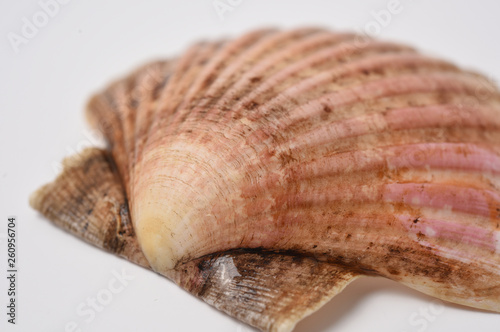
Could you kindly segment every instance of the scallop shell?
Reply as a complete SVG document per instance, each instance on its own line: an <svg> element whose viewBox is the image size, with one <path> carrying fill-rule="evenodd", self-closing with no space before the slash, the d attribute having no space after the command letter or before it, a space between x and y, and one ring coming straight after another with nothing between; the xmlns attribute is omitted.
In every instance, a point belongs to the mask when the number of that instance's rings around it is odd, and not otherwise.
<svg viewBox="0 0 500 332"><path fill-rule="evenodd" d="M392 279L427 294L458 304L500 312L500 93L484 76L461 69L445 61L425 56L407 46L312 28L304 28L290 31L259 30L230 41L197 43L176 59L150 63L90 99L87 112L90 124L104 132L110 145L110 152L93 149L67 161L65 171L55 182L40 189L31 199L31 204L56 223L89 242L159 272L216 307L245 322L266 331L291 331L296 322L320 307L359 275L375 275Z"/></svg>

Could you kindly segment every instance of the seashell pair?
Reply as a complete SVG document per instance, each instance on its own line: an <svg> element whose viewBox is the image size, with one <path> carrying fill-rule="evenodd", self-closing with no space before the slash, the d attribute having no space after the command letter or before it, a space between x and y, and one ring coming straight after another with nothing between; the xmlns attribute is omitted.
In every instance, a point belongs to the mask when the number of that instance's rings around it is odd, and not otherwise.
<svg viewBox="0 0 500 332"><path fill-rule="evenodd" d="M59 226L90 243L164 275L199 298L234 317L264 331L291 331L298 321L318 309L359 276L383 276L440 299L500 313L500 95L496 87L481 75L461 70L448 62L424 56L407 46L374 40L361 41L357 35L304 28L290 31L259 30L230 41L197 43L176 59L152 62L113 84L90 100L87 112L90 123L106 135L110 150L88 149L82 155L67 159L63 173L53 182L39 189L31 198L31 205Z"/></svg>

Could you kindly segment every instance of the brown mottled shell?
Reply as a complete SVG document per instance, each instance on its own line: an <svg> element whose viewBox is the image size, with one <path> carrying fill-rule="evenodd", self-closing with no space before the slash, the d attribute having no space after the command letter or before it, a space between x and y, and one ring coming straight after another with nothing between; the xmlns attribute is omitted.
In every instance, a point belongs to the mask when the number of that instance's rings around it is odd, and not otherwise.
<svg viewBox="0 0 500 332"><path fill-rule="evenodd" d="M297 320L312 312L355 277L364 274L384 276L431 295L460 304L500 312L500 95L496 87L481 75L460 69L447 62L425 56L406 46L317 29L300 29L290 31L260 30L230 41L197 43L176 60L160 61L144 66L91 99L87 113L91 123L104 132L110 144L112 164L128 199L134 247L125 256L169 277L187 289L235 317L264 330L289 331ZM313 286L318 293L308 294L307 287L297 290L296 309L277 310L279 295L266 304L263 291L253 296L260 310L245 308L243 302L234 310L232 300L216 302L221 293L234 299L241 295L237 285L254 279L272 288L272 282L264 276L280 276L288 265L294 266L275 290L283 296L299 284ZM40 192L36 207L49 206L53 202ZM221 276L221 267L235 273ZM227 284L236 287L228 293Z"/></svg>

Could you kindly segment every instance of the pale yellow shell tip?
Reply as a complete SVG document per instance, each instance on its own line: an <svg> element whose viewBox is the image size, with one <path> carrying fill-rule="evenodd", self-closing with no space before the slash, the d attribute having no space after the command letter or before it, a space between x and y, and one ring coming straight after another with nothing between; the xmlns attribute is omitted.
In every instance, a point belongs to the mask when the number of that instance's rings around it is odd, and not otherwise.
<svg viewBox="0 0 500 332"><path fill-rule="evenodd" d="M42 186L41 188L30 194L29 199L29 205L34 209L38 209L38 207L40 204L40 193L43 188Z"/></svg>

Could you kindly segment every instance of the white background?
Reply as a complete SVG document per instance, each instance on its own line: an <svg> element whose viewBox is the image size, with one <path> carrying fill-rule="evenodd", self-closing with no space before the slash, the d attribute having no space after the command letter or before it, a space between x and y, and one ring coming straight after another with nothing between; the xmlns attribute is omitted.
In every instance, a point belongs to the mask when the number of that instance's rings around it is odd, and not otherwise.
<svg viewBox="0 0 500 332"><path fill-rule="evenodd" d="M292 27L304 25L318 25L338 29L362 30L375 19L370 12L387 9L388 0L366 1L238 1L221 0L236 4L231 12L225 12L221 20L211 1L131 1L73 0L59 7L59 11L15 52L8 38L9 33L22 35L23 17L30 21L43 9L36 0L0 0L0 235L5 236L7 216L14 215L18 218L19 262L18 326L6 324L6 240L0 236L0 331L65 331L65 325L73 320L84 331L220 331L243 332L252 330L196 299L162 277L87 245L53 226L28 207L28 196L37 187L54 178L59 160L94 141L83 119L83 109L88 96L111 80L150 59L175 55L199 39L238 35L250 29L265 26ZM500 331L500 315L473 310L448 304L434 306L440 313L426 318L419 311L432 309L433 299L387 280L365 278L354 283L317 313L301 322L295 330L302 332L353 331L418 332L429 331ZM500 80L500 18L500 3L496 1L461 1L401 0L403 10L378 31L379 37L409 43L430 54L446 58L466 67L480 71L496 81ZM76 312L78 306L108 287L114 272L123 270L135 278L88 324Z"/></svg>

